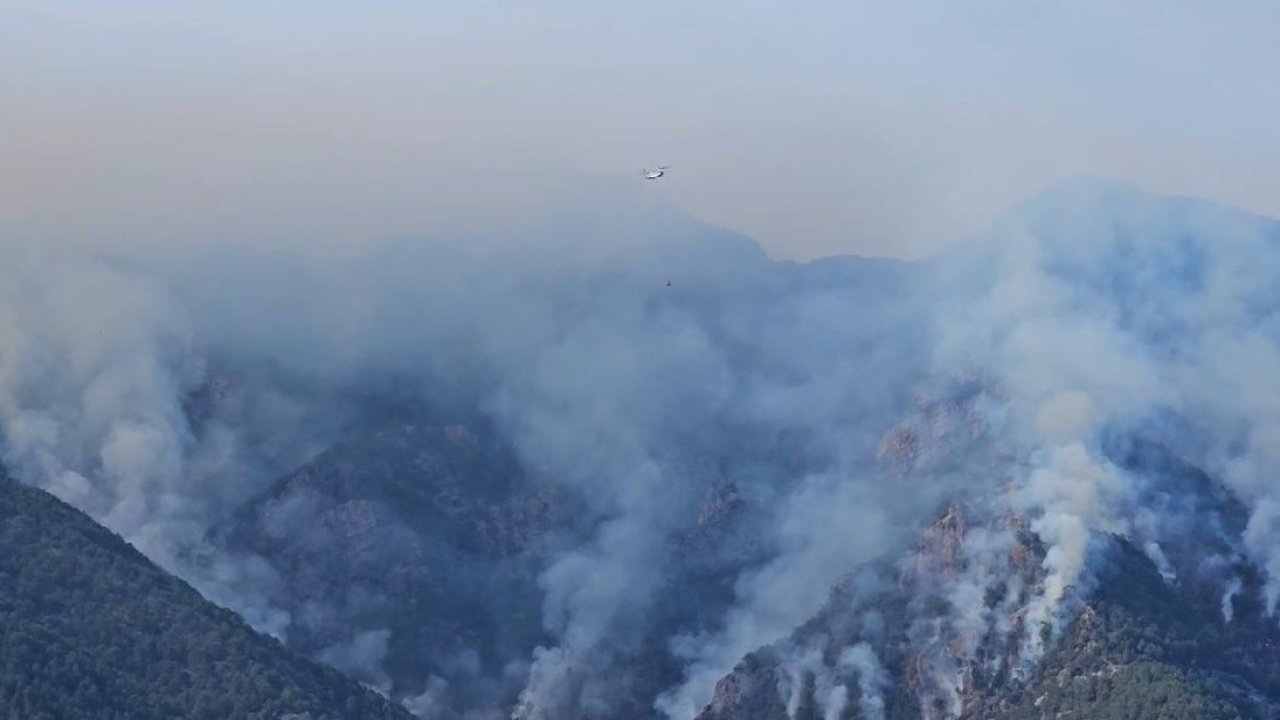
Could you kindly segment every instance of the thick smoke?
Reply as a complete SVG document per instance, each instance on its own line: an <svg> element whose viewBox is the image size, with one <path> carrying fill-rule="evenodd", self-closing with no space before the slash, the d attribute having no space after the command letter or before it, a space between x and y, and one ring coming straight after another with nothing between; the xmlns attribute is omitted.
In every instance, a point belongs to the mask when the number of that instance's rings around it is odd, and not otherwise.
<svg viewBox="0 0 1280 720"><path fill-rule="evenodd" d="M1161 479L1129 475L1114 464L1103 447L1108 431L1161 426L1152 420L1170 412L1183 419L1178 432L1157 437L1225 480L1253 508L1246 533L1233 539L1267 573L1267 604L1274 609L1277 571L1272 506L1277 488L1260 469L1269 466L1267 432L1276 422L1268 388L1278 361L1273 312L1277 298L1270 276L1277 261L1275 225L1199 201L1157 198L1106 183L1082 182L1067 185L1023 206L996 229L983 247L973 249L974 264L961 261L945 269L948 289L963 298L953 312L941 312L937 367L976 366L998 378L1011 420L1002 434L1029 466L1010 494L1011 506L1031 518L1033 532L1047 545L1044 586L1024 617L1035 627L1047 624L1056 634L1071 616L1064 604L1071 592L1087 586L1097 544L1112 534L1128 538L1146 552L1168 583L1179 575L1161 548L1176 537L1171 528L1189 525L1186 518L1155 516L1144 504ZM1032 663L1045 651L1040 633L1030 633L1022 652ZM1224 591L1224 616L1230 619L1230 599L1240 588L1237 580Z"/></svg>
<svg viewBox="0 0 1280 720"><path fill-rule="evenodd" d="M1000 399L1000 413L986 414L992 441L1013 465L982 464L966 479L969 492L996 492L996 507L1030 519L1029 529L1044 546L1043 575L1026 605L1004 603L994 618L982 603L983 594L1015 578L1009 569L983 561L1006 554L1011 534L969 532L964 541L966 575L944 582L950 617L922 619L911 635L925 658L929 682L952 717L960 712L964 662L988 633L1021 633L1015 674L1025 678L1069 624L1093 581L1109 537L1125 537L1145 552L1168 584L1204 567L1176 567L1164 550L1198 522L1214 527L1218 520L1195 516L1195 502L1171 501L1161 473L1133 474L1119 466L1106 444L1117 433L1144 433L1222 478L1251 508L1244 533L1211 538L1250 555L1268 577L1264 599L1270 612L1277 602L1274 484L1264 480L1275 422L1271 388L1277 361L1274 277L1276 225L1198 201L1150 197L1124 187L1088 181L1066 185L1024 205L988 237L933 264L937 311L930 316L937 331L933 367L939 377L973 374L986 379ZM687 717L708 698L706 687L688 692L694 700L664 707L675 717ZM1228 623L1242 582L1223 578L1222 613ZM1201 557L1193 562L1221 566L1219 559Z"/></svg>
<svg viewBox="0 0 1280 720"><path fill-rule="evenodd" d="M890 503L875 493L875 485L855 478L819 477L805 479L781 509L773 531L779 539L779 554L764 566L741 575L736 584L737 604L727 612L719 631L711 634L675 637L673 651L687 663L685 683L660 697L657 706L671 717L692 717L710 700L712 687L747 653L781 639L815 614L827 600L826 592L815 592L814 588L829 588L853 567L884 552L892 537Z"/></svg>
<svg viewBox="0 0 1280 720"><path fill-rule="evenodd" d="M517 238L401 240L362 248L266 249L245 243L172 249L96 248L47 257L9 246L3 279L4 460L18 475L82 507L265 631L281 635L293 619L266 602L282 579L260 558L223 556L207 545L205 530L332 441L359 414L343 406L343 398L391 392L435 410L485 412L501 427L530 471L562 485L583 502L586 541L551 558L542 575L546 627L555 644L536 650L521 706L528 717L610 709L625 662L646 641L670 542L697 527L700 501L727 483L770 511L750 530L778 556L743 575L732 620L700 641L683 640L685 655L727 670L737 650L777 638L818 605L821 594L788 589L828 584L853 561L880 552L899 509L881 501L849 463L860 446L871 447L891 404L922 355L910 342L877 343L920 309L903 302L898 282L833 266L813 270L771 262L748 240L701 226L627 190L607 188L565 200L566 214ZM379 685L384 675L377 628L358 628L320 656ZM797 458L774 458L736 430L772 444L787 432L799 437ZM755 456L733 467L730 441ZM852 529L834 537L820 528L833 523Z"/></svg>
<svg viewBox="0 0 1280 720"><path fill-rule="evenodd" d="M1146 504L1153 481L1125 471L1105 448L1113 431L1154 428L1227 483L1250 508L1247 529L1228 543L1265 572L1268 609L1280 599L1280 489L1271 475L1280 429L1280 351L1273 280L1280 268L1275 226L1199 202L1154 198L1103 183L1070 184L1024 206L985 238L926 265L832 259L804 266L772 262L746 239L697 224L634 190L605 185L562 197L544 224L510 236L426 238L311 250L238 244L164 249L96 248L51 253L7 245L0 275L0 422L4 463L14 474L79 506L263 630L282 636L293 619L269 601L284 578L264 559L222 553L205 534L271 483L369 419L369 397L492 422L530 474L554 484L577 502L576 525L546 558L539 575L547 642L507 665L520 688L517 718L608 717L636 686L636 659L655 650L672 664L655 709L680 720L695 716L743 654L785 638L824 606L833 583L861 563L902 550L959 494L985 498L1026 521L1045 549L1042 579L1019 616L1028 628L1018 654L1029 669L1067 625L1111 534L1131 539L1174 584L1188 571L1165 552L1181 520ZM890 480L875 459L883 436L912 410L912 396L974 380L984 388L970 408L1000 464L979 472L918 461L904 479ZM948 630L918 626L922 643L959 637L960 656L938 661L932 682L955 708L959 667L993 631L1011 637L1014 591L991 613L981 599L1010 572L999 559L1013 545L1014 531L995 529L967 537L968 573L949 582ZM865 718L883 717L888 677L872 646L843 647L833 672L806 647L789 658L796 684L815 677L823 716L838 717L855 700ZM336 639L319 657L390 693L394 684L385 664L389 632L361 626ZM672 549L698 546L709 501L729 488L745 509L727 511L743 551L731 557ZM420 685L400 700L422 717L450 717L463 690L424 667ZM972 442L966 420L930 415L904 432L925 456L940 444ZM701 561L727 589L713 600L681 586ZM1230 622L1238 580L1222 588L1222 614ZM693 619L670 609L681 600L707 610Z"/></svg>
<svg viewBox="0 0 1280 720"><path fill-rule="evenodd" d="M193 331L182 309L149 279L81 259L52 258L42 254L12 252L6 259L0 306L0 382L8 463L20 476L36 479L60 497L93 513L114 529L128 531L130 539L152 553L164 550L164 543L150 544L199 511L174 491L172 479L180 475L195 443L183 419L181 400L199 378L198 355L192 351Z"/></svg>

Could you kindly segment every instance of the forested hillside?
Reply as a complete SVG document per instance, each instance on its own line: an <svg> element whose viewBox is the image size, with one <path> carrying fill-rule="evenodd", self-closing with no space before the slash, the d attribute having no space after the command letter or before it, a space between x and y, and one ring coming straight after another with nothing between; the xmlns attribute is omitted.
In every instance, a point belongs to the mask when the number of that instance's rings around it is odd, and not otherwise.
<svg viewBox="0 0 1280 720"><path fill-rule="evenodd" d="M250 718L291 720L408 718L406 711L335 672L292 653L272 639L257 634L235 615L206 601L189 586L158 568L118 537L51 496L0 476L0 718L7 720L139 720L151 718Z"/></svg>

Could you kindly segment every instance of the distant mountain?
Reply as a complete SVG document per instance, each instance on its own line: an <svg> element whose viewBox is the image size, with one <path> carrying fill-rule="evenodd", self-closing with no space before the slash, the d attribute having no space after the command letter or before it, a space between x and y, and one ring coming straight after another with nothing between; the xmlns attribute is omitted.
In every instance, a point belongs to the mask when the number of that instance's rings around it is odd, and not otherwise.
<svg viewBox="0 0 1280 720"><path fill-rule="evenodd" d="M183 582L163 572L125 542L78 511L44 493L0 476L0 718L11 720L132 720L181 718L287 720L387 720L411 717L405 710L334 671L285 649L277 641L258 635L233 613L210 604Z"/></svg>

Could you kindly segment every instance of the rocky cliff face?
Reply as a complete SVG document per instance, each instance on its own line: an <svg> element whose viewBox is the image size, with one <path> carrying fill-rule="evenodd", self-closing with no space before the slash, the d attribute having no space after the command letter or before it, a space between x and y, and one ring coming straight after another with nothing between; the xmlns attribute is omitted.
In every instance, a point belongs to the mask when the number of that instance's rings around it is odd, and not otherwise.
<svg viewBox="0 0 1280 720"><path fill-rule="evenodd" d="M1096 553L1097 572L1084 587L1072 588L1059 612L1061 631L1028 622L1029 611L1044 586L1046 548L1019 515L993 515L984 508L949 506L902 562L859 569L837 588L821 614L784 641L753 653L717 684L714 698L698 719L757 718L761 720L862 719L874 720L1105 718L1280 718L1280 631L1259 602L1261 582L1222 538L1243 521L1241 507L1220 485L1161 446L1131 439L1111 447L1118 463L1163 479L1151 502L1191 502L1201 523L1156 553L1120 536L1107 537Z"/></svg>
<svg viewBox="0 0 1280 720"><path fill-rule="evenodd" d="M749 706L760 718L926 717L968 717L967 707L1001 689L1018 671L1019 646L1025 632L1016 611L1029 600L1044 577L1038 562L1044 551L1019 518L1000 517L985 525L973 526L960 506L951 506L925 533L919 545L903 560L857 569L838 586L823 611L784 642L758 651L718 684L712 702L699 717L703 720L744 717Z"/></svg>

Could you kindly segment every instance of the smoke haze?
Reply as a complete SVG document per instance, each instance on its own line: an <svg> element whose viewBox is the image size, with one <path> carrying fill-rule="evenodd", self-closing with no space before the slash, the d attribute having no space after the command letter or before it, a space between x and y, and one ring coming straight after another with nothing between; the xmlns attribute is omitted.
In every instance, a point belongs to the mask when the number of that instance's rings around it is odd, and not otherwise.
<svg viewBox="0 0 1280 720"><path fill-rule="evenodd" d="M1168 442L1197 437L1198 461L1222 476L1254 510L1245 533L1231 542L1268 574L1267 607L1275 607L1274 489L1262 476L1274 410L1256 391L1280 362L1265 310L1276 302L1267 277L1275 226L1206 203L1150 197L1121 186L1082 181L1056 189L1015 212L984 241L941 262L919 267L837 260L801 266L773 263L746 239L701 225L621 185L593 189L585 215L577 198L515 250L503 239L394 241L351 251L280 252L266 261L252 245L150 252L6 247L1 359L5 460L14 472L88 511L153 557L277 635L292 621L268 600L279 577L261 559L218 555L204 533L268 483L336 440L362 413L359 397L388 396L443 412L480 411L494 419L528 471L559 484L582 502L588 531L581 544L550 557L539 579L551 643L532 654L519 717L556 717L570 707L605 712L667 589L660 574L668 544L694 527L702 500L727 480L756 507L749 526L766 554L738 570L731 604L712 626L670 636L669 651L685 666L684 681L657 704L674 717L691 717L709 698L713 683L750 650L780 640L822 607L828 588L853 567L901 548L948 498L996 493L1047 546L1044 584L1027 610L1029 621L1061 629L1067 600L1084 585L1100 539L1110 533L1133 537L1156 559L1176 517L1151 517L1137 479L1114 464L1101 444L1109 427L1134 427L1167 410L1191 422ZM906 497L870 462L882 437L931 383L975 373L999 392L977 411L991 442L1023 461L1014 474L930 471L926 483ZM319 655L379 685L388 631L366 627ZM246 392L196 413L211 381L233 372ZM783 460L742 444L785 434L798 439ZM1031 665L1045 649L1035 635L1020 652Z"/></svg>
<svg viewBox="0 0 1280 720"><path fill-rule="evenodd" d="M330 3L301 7L176 9L130 0L110 16L60 3L0 10L0 102L8 109L0 149L0 456L13 474L79 507L261 630L284 638L299 619L276 602L288 578L266 558L222 548L210 534L288 473L402 408L465 425L484 421L528 474L570 498L576 521L537 556L543 641L489 677L469 655L447 668L422 668L410 693L384 667L398 639L384 626L350 627L316 656L398 698L422 717L492 717L510 699L523 720L611 712L655 643L671 669L648 701L671 718L693 718L745 653L784 641L830 602L830 590L862 564L903 555L952 502L979 499L1026 522L1046 552L1021 621L1050 631L1022 636L1017 659L1026 673L1061 635L1116 535L1140 546L1170 584L1206 572L1219 585L1225 622L1245 587L1235 571L1246 561L1262 571L1268 612L1280 601L1280 490L1272 474L1280 435L1277 224L1235 209L1095 179L1063 183L1001 214L1030 191L1084 170L1167 190L1204 192L1273 215L1270 111L1280 99L1254 77L1277 62L1263 22L1215 18L1213 39L1197 31L1211 11L1194 3L1160 17L1088 3L1038 19L994 1L948 25L919 7L786 8L763 2L677 10L514 9L492 24L498 6L411 8L396 3L359 17ZM1126 433L1147 435L1224 481L1248 512L1243 528L1217 523L1212 570L1187 566L1171 548L1202 518L1161 476L1127 468L1112 447ZM932 588L949 599L944 624L970 653L981 636L1016 631L979 601L1011 574L1003 558L1019 531L996 527L967 538L968 573ZM882 717L889 678L875 647L858 641L825 670L814 646L784 646L795 680L817 672L826 718L856 702L866 717ZM929 686L954 710L956 669L938 656ZM1091 99L1131 92L1142 112L1092 114ZM262 518L284 535L309 508L281 502ZM1097 86L1071 68L1081 56L1118 64ZM909 49L934 43L958 51L950 71ZM702 537L711 510L732 517L729 540ZM1117 61L1117 48L1133 39L1152 51L1150 64ZM644 183L632 170L663 161L674 165L664 184ZM702 614L679 611L702 600L689 577L719 581ZM1017 37L1002 54L981 50L1001 27ZM843 251L931 260L841 258L790 262ZM950 635L924 623L911 630L929 644ZM1216 61L1193 69L1185 41Z"/></svg>

